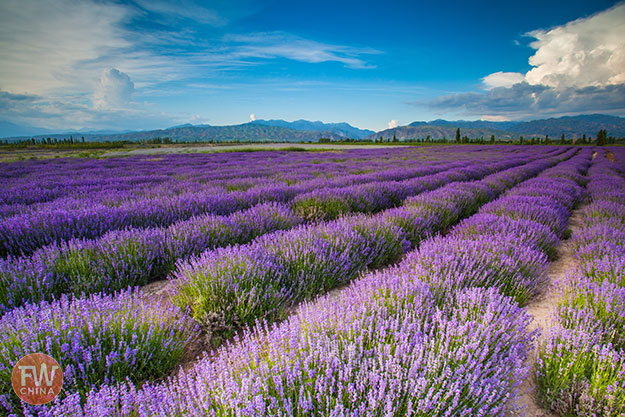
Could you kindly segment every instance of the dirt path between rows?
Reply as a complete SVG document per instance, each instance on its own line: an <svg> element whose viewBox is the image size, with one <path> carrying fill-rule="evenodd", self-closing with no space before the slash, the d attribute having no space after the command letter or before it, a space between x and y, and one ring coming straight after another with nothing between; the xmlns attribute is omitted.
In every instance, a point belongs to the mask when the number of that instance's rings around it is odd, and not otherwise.
<svg viewBox="0 0 625 417"><path fill-rule="evenodd" d="M554 261L550 263L547 274L548 278L547 283L540 295L527 305L527 311L534 319L530 326L530 330L540 329L541 334L545 334L550 325L551 315L555 311L557 300L557 294L554 287L557 283L574 265L573 249L570 240L562 240L557 249L557 253ZM531 368L529 377L525 379L519 389L519 396L515 403L509 405L511 410L506 413L505 417L515 417L519 416L534 417L556 417L556 415L546 410L539 405L536 390L533 373L540 336L534 343L533 350L525 364ZM569 223L569 228L575 234L580 223L583 206L573 211Z"/></svg>

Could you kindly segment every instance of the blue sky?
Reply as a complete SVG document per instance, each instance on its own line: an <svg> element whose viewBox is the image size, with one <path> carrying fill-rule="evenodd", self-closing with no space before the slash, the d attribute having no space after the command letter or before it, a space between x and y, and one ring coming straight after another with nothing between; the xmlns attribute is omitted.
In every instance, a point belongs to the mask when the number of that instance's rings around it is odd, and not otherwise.
<svg viewBox="0 0 625 417"><path fill-rule="evenodd" d="M120 2L93 0L2 0L0 10L0 122L59 131L86 129L94 130L153 129L185 123L222 125L243 123L253 119L345 121L358 127L377 130L418 120L453 119L517 120L598 112L625 116L625 3L609 1L442 2L394 1L389 2L337 1L183 1L143 0Z"/></svg>

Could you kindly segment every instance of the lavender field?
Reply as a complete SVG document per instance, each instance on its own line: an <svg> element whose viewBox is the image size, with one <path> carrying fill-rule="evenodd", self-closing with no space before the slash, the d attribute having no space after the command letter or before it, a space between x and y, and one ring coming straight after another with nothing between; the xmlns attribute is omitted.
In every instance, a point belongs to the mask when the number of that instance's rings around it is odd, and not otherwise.
<svg viewBox="0 0 625 417"><path fill-rule="evenodd" d="M617 147L459 145L455 146L377 148L319 152L257 151L220 154L142 155L103 159L62 158L0 163L0 415L19 416L491 416L543 415L578 416L625 416L625 149ZM11 371L19 358L34 352L48 353L63 367L64 389L52 403L36 406L21 402L11 389ZM556 262L567 264L562 273L553 273ZM535 314L539 303L547 318Z"/></svg>

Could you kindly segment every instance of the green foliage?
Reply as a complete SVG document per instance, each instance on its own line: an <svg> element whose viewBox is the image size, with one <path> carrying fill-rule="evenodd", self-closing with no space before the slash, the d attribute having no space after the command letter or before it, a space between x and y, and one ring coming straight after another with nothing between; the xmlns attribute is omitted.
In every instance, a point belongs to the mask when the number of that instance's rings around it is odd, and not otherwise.
<svg viewBox="0 0 625 417"><path fill-rule="evenodd" d="M619 388L622 370L625 365L624 359L613 352L603 352L590 335L579 329L568 329L574 336L569 335L557 336L547 344L541 345L539 349L539 359L540 369L537 373L536 382L543 401L547 407L564 417L588 416L593 415L609 417L619 417L625 413L625 392ZM606 410L600 414L594 414L593 410Z"/></svg>
<svg viewBox="0 0 625 417"><path fill-rule="evenodd" d="M297 214L308 221L325 220L335 219L342 215L351 211L351 207L348 201L338 196L334 198L327 197L319 198L311 195L311 197L294 202L293 208Z"/></svg>
<svg viewBox="0 0 625 417"><path fill-rule="evenodd" d="M607 135L607 131L604 129L603 129L598 132L596 142L597 146L604 146L607 144L608 140Z"/></svg>

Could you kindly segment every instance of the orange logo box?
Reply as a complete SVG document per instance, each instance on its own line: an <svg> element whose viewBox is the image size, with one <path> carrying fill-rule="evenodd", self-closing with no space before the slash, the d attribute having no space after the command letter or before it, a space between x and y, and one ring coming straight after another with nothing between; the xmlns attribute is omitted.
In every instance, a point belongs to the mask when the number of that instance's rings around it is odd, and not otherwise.
<svg viewBox="0 0 625 417"><path fill-rule="evenodd" d="M55 359L48 355L41 353L33 353L20 359L13 369L12 376L12 385L15 392L19 398L23 401L34 405L45 404L57 397L61 390L63 385L63 373L61 367Z"/></svg>

